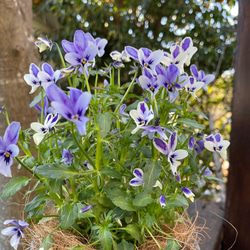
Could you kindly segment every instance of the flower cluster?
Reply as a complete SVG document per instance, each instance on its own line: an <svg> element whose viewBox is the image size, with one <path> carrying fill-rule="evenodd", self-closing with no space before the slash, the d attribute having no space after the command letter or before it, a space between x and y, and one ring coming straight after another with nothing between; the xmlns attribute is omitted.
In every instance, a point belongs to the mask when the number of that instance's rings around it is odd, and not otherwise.
<svg viewBox="0 0 250 250"><path fill-rule="evenodd" d="M190 63L192 56L198 51L190 37L186 37L179 44L173 43L169 52L126 46L122 52L115 51L110 54L113 62L101 69L97 57L103 57L107 39L95 38L90 34L77 29L72 42L63 39L64 58L61 57L63 68L55 70L46 61L40 68L32 62L28 74L24 75L24 80L31 88L31 92L40 91L30 105L39 111L38 115L31 124L29 129L21 131L20 124L14 121L9 124L3 137L0 137L0 173L11 178L11 167L14 157L22 167L32 174L33 179L25 176L12 178L2 191L2 198L6 199L13 195L32 181L37 184L28 192L35 192L35 198L26 204L24 211L27 215L27 222L37 222L43 218L46 207L50 204L55 207L59 222L58 228L65 229L72 227L88 238L96 242L96 248L109 250L122 244L129 246L138 245L146 240L145 232L158 231L154 226L176 221L176 212L181 213L193 200L197 189L205 182L206 178L214 179L208 163L199 159L205 154L218 153L225 161L229 142L223 139L220 133L208 135L203 134L205 127L196 121L196 114L190 108L191 100L194 104L202 92L206 90L215 77L198 70L196 65ZM28 224L22 221L8 220L4 223L15 225L3 230L1 234L12 235L11 245L15 250ZM55 45L62 56L59 45L40 37L36 44L41 52L49 50ZM120 78L120 71L127 69L132 63L133 67L125 76L124 80ZM68 86L60 86L59 78L67 79ZM134 91L135 84L140 85L142 94ZM33 156L30 150L34 151L33 140L36 146L37 153ZM19 151L17 144L22 148L22 155L18 157ZM188 66L191 73L186 72ZM8 117L6 109L3 113Z"/></svg>

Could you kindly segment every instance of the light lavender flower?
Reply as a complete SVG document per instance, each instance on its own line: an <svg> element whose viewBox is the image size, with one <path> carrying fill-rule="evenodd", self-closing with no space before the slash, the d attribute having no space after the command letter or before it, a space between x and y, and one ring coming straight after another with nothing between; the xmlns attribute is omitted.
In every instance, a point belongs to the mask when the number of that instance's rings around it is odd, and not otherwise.
<svg viewBox="0 0 250 250"><path fill-rule="evenodd" d="M6 220L5 222L4 220L4 225L12 224L13 226L8 227L2 230L1 233L2 234L8 236L12 236L10 240L10 242L11 246L15 249L17 249L20 239L24 237L23 231L24 229L25 228L29 226L29 224L21 220Z"/></svg>
<svg viewBox="0 0 250 250"><path fill-rule="evenodd" d="M73 156L68 150L64 148L62 154L62 158L61 162L63 162L68 165L70 166L72 162L73 158Z"/></svg>
<svg viewBox="0 0 250 250"><path fill-rule="evenodd" d="M10 167L13 163L13 159L12 158L17 156L19 153L19 149L17 145L16 144L19 138L20 124L19 122L12 122L7 128L2 139L2 137L0 137L0 173L7 177L12 177Z"/></svg>

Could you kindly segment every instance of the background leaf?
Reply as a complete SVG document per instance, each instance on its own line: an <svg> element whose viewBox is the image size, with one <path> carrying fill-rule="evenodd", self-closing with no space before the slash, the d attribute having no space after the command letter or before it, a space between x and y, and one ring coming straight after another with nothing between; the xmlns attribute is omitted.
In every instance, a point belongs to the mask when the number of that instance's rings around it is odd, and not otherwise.
<svg viewBox="0 0 250 250"><path fill-rule="evenodd" d="M14 195L21 189L29 183L30 179L28 177L24 176L18 176L20 177L15 177L10 180L5 186L2 192L1 198L4 200L5 200Z"/></svg>
<svg viewBox="0 0 250 250"><path fill-rule="evenodd" d="M70 227L70 226L74 224L75 220L77 217L78 213L77 204L67 204L63 206L61 210L60 219L61 227L62 229L66 229Z"/></svg>

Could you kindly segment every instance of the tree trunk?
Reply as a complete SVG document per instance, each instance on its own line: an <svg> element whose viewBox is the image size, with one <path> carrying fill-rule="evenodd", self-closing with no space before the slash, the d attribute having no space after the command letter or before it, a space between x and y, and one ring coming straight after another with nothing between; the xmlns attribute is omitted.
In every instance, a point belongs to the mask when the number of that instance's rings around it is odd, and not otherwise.
<svg viewBox="0 0 250 250"><path fill-rule="evenodd" d="M31 62L37 63L38 59L37 50L34 45L34 41L32 27L32 0L0 0L0 25L1 23L0 35L1 39L0 44L0 107L5 106L8 112L10 121L20 121L22 130L29 127L31 122L36 120L36 114L35 110L30 109L28 105L32 100L34 96L29 95L30 88L23 79L23 75L29 72L29 66ZM23 219L22 206L21 195L16 195L11 199L4 201L0 198L0 230L4 229L3 221L9 219ZM6 236L0 235L0 249L12 249ZM4 115L0 114L0 135L2 137L7 126ZM24 170L17 170L17 164L15 163L11 168L13 177L21 175L28 175ZM0 192L2 192L4 185L11 179L0 175Z"/></svg>
<svg viewBox="0 0 250 250"><path fill-rule="evenodd" d="M235 227L238 232L238 237L233 249L240 249L242 250L249 249L250 244L249 229L250 195L250 150L249 146L250 138L250 100L249 96L250 90L250 79L249 75L250 55L250 49L249 45L250 37L250 0L241 0L239 3L239 9L237 33L237 48L233 98L232 115L232 123L231 140L229 160L230 160L230 166L227 186L226 219ZM224 234L224 249L228 249L234 242L236 234L234 228L227 223L225 223Z"/></svg>

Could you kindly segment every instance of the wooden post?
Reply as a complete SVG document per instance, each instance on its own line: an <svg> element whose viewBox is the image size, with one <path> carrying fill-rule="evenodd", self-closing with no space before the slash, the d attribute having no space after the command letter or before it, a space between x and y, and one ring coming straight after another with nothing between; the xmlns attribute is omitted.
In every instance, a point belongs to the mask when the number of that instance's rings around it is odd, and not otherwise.
<svg viewBox="0 0 250 250"><path fill-rule="evenodd" d="M241 0L239 3L239 9L237 33L237 41L236 62L232 111L232 122L231 141L229 158L230 162L230 166L227 187L227 199L226 204L225 219L229 221L238 231L238 237L236 243L232 249L240 249L242 250L250 248L249 226L250 200L250 41L250 0ZM224 230L223 249L228 249L233 243L235 239L236 233L232 226L224 222Z"/></svg>

